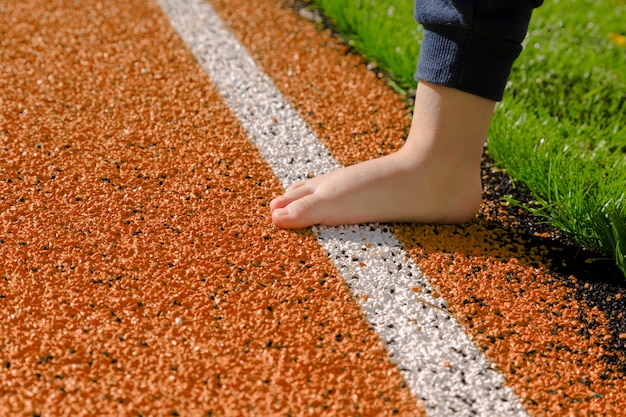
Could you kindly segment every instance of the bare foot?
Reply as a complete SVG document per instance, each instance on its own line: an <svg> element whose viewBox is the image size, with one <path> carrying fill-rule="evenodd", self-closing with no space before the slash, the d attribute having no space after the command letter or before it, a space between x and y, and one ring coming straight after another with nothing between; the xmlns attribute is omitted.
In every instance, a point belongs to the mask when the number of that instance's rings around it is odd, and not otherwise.
<svg viewBox="0 0 626 417"><path fill-rule="evenodd" d="M289 187L284 195L274 199L270 204L274 224L284 228L301 228L316 224L335 225L374 222L404 221L426 223L461 223L473 217L479 208L482 192L480 173L480 161L485 139L495 103L488 100L449 88L419 83L411 132L404 147L396 153L347 167L309 180L298 182Z"/></svg>

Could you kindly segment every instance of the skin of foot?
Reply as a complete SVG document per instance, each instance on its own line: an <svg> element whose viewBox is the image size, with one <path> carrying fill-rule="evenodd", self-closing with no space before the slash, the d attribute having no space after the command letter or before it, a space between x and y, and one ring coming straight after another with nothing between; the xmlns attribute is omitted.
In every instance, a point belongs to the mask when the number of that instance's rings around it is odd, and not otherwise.
<svg viewBox="0 0 626 417"><path fill-rule="evenodd" d="M409 136L403 147L395 153L353 165L307 180L292 184L283 195L272 200L270 204L274 224L282 228L302 228L317 224L332 226L371 222L461 223L474 217L480 205L482 194L480 164L484 145L496 102L451 88L420 82L416 92L415 107Z"/></svg>

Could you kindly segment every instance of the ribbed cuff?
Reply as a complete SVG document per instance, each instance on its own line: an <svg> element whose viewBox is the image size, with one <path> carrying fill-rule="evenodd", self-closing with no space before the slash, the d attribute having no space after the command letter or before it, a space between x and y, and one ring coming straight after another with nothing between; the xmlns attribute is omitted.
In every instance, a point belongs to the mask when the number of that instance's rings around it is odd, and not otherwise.
<svg viewBox="0 0 626 417"><path fill-rule="evenodd" d="M420 53L417 72L415 79L453 88L496 101L502 101L503 94L513 63L522 50L521 44L492 38L480 33L468 31L461 28L450 26L426 26Z"/></svg>

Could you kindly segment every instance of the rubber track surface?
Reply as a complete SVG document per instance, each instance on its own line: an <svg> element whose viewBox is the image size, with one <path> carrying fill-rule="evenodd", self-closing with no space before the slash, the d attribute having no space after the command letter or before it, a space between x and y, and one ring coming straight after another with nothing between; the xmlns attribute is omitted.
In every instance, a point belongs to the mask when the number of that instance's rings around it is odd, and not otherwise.
<svg viewBox="0 0 626 417"><path fill-rule="evenodd" d="M284 231L272 226L267 203L283 191L277 178L155 1L0 0L0 415L144 415L425 415L423 400L407 386L401 370L389 357L387 344L370 324L353 294L311 231ZM625 364L626 335L618 330L625 317L609 313L589 295L599 278L562 273L554 248L538 245L538 240L479 219L462 226L390 225L399 240L476 344L503 376L530 415L620 415L626 403ZM340 42L299 16L290 4L272 0L214 1L211 5L338 162L345 165L391 152L401 146L411 119L401 99ZM607 296L623 311L622 285L611 286ZM442 375L456 364L439 363Z"/></svg>

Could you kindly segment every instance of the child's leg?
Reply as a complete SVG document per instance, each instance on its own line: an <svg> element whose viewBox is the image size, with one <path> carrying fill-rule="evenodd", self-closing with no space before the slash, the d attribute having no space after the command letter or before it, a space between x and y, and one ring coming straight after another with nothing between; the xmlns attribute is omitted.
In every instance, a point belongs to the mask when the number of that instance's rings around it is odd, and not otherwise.
<svg viewBox="0 0 626 417"><path fill-rule="evenodd" d="M274 224L286 228L299 228L317 224L334 225L373 222L403 221L433 223L457 223L466 221L474 216L480 205L482 191L480 164L484 143L495 105L494 101L454 89L420 82L417 89L414 114L410 134L404 147L394 154L361 163L305 181L294 184L284 194L270 202Z"/></svg>

